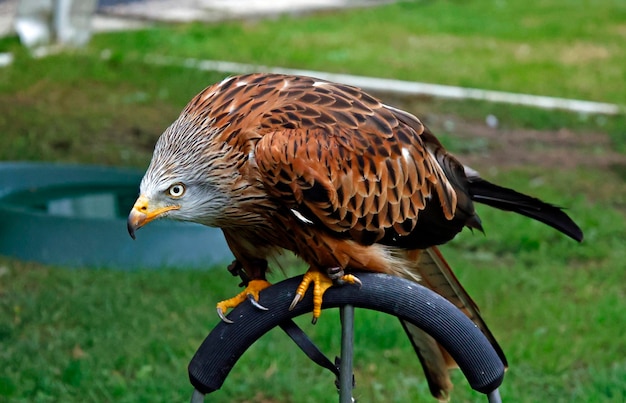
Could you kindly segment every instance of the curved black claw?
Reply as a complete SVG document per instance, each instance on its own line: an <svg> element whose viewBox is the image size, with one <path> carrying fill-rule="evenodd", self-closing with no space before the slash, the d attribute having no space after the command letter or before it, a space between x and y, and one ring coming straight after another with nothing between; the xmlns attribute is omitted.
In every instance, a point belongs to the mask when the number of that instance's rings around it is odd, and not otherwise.
<svg viewBox="0 0 626 403"><path fill-rule="evenodd" d="M268 311L267 310L269 309L262 305L256 300L252 294L247 294L247 298L254 307L260 310Z"/></svg>
<svg viewBox="0 0 626 403"><path fill-rule="evenodd" d="M234 322L226 317L222 309L218 307L217 309L217 313L221 320L225 322L230 324L234 323Z"/></svg>

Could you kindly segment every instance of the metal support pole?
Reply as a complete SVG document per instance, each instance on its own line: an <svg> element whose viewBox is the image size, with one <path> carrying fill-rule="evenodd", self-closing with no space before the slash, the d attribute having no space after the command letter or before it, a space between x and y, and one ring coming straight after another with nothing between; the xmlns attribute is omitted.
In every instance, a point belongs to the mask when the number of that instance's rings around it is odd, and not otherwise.
<svg viewBox="0 0 626 403"><path fill-rule="evenodd" d="M340 307L340 311L342 327L341 348L340 375L340 388L339 392L340 396L340 403L353 403L354 400L352 396L353 386L353 352L354 330L354 305L347 304Z"/></svg>
<svg viewBox="0 0 626 403"><path fill-rule="evenodd" d="M204 394L203 394L196 389L194 389L194 391L192 395L190 403L204 403Z"/></svg>
<svg viewBox="0 0 626 403"><path fill-rule="evenodd" d="M491 403L502 403L501 397L500 396L499 391L497 388L488 394L488 402Z"/></svg>

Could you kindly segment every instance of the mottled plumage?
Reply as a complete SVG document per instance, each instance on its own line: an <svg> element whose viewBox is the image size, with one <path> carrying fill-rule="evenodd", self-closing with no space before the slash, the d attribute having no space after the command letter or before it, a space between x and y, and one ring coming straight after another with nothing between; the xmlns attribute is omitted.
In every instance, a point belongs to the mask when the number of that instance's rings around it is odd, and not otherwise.
<svg viewBox="0 0 626 403"><path fill-rule="evenodd" d="M192 99L180 116L159 138L152 161L141 184L141 196L128 219L131 232L154 218L166 215L176 219L192 221L221 228L235 257L252 279L264 280L268 259L283 249L295 252L315 270L323 272L336 266L347 271L358 269L389 273L418 280L422 275L424 283L451 299L473 319L497 346L480 317L478 311L434 247L450 240L465 227L482 229L472 201L478 201L535 218L578 240L583 239L580 230L560 209L530 197L486 182L451 156L419 119L408 113L386 105L356 88L307 77L272 74L253 74L228 78L206 89ZM449 379L424 363L433 395L443 397L449 389ZM424 275L438 276L443 283L432 284ZM428 342L421 348L432 349L435 344Z"/></svg>

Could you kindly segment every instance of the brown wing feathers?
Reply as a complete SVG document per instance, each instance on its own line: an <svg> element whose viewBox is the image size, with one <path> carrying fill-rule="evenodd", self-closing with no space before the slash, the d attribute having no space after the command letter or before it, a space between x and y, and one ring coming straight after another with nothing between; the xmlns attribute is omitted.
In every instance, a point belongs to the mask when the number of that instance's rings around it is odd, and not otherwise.
<svg viewBox="0 0 626 403"><path fill-rule="evenodd" d="M447 221L453 218L456 206L456 194L445 178L445 174L424 144L420 135L424 128L420 123L412 127L398 120L392 111L374 99L350 87L323 82L314 86L309 83L288 91L289 111L275 109L274 122L284 122L283 116L288 116L290 124L287 129L280 124L264 126L267 132L256 146L256 159L269 193L301 212L304 216L329 229L341 233L348 232L352 238L362 243L381 242L391 244L415 231L419 215L431 200L442 213ZM452 234L446 234L439 243L447 241L461 229L464 223L456 222Z"/></svg>

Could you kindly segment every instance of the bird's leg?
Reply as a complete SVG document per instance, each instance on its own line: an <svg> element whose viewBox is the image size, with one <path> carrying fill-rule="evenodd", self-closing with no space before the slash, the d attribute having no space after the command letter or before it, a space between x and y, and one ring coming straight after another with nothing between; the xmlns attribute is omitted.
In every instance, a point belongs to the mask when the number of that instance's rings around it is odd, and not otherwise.
<svg viewBox="0 0 626 403"><path fill-rule="evenodd" d="M227 270L235 277L239 276L241 280L239 287L244 287L248 285L250 279L243 268L243 266L239 260L236 259L227 266Z"/></svg>
<svg viewBox="0 0 626 403"><path fill-rule="evenodd" d="M259 278L250 279L244 269L243 266L239 260L234 260L228 267L229 272L235 276L239 275L242 280L241 286L245 286L245 289L234 297L223 301L219 302L216 307L218 315L224 322L233 323L230 319L226 318L225 313L228 309L236 307L247 299L258 309L263 310L267 310L267 308L261 305L258 301L260 291L272 285L263 277L268 264L264 262L262 270L259 270Z"/></svg>
<svg viewBox="0 0 626 403"><path fill-rule="evenodd" d="M332 280L335 285L354 284L362 285L361 281L355 276L351 274L345 274L343 267L333 267L327 269L327 273L328 277Z"/></svg>
<svg viewBox="0 0 626 403"><path fill-rule="evenodd" d="M313 314L312 323L315 324L321 314L321 309L323 300L323 296L327 289L334 285L355 284L361 285L361 281L355 276L351 274L345 274L343 268L339 267L334 267L330 268L324 273L318 269L311 266L304 275L302 280L296 291L296 294L289 308L290 310L294 309L297 304L304 296L312 281L313 284Z"/></svg>

